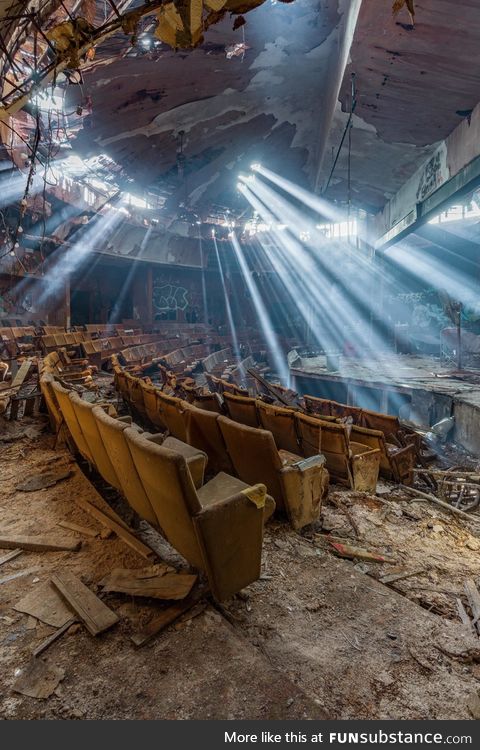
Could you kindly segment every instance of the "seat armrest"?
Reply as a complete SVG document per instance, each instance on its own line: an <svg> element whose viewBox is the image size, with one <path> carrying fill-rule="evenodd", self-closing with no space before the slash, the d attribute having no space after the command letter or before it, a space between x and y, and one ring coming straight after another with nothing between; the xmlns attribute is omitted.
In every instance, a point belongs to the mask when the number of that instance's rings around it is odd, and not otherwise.
<svg viewBox="0 0 480 750"><path fill-rule="evenodd" d="M280 472L282 484L284 489L285 507L291 524L294 529L300 529L318 520L320 514L322 503L328 492L329 475L325 465L325 456L317 455L283 467Z"/></svg>
<svg viewBox="0 0 480 750"><path fill-rule="evenodd" d="M156 444L161 445L162 445L165 439L165 433L153 433L155 434L151 434L145 435L146 439Z"/></svg>
<svg viewBox="0 0 480 750"><path fill-rule="evenodd" d="M391 450L387 445L387 452L390 464L395 481L408 485L412 485L414 476L413 471L415 464L417 454L415 445L411 444L401 449L392 446Z"/></svg>
<svg viewBox="0 0 480 750"><path fill-rule="evenodd" d="M266 490L264 485L262 492L255 492L259 485L206 506L192 518L204 562L205 569L213 596L219 601L227 599L260 577Z"/></svg>
<svg viewBox="0 0 480 750"><path fill-rule="evenodd" d="M132 417L128 415L127 416L117 417L116 416L117 421L127 424L132 425Z"/></svg>
<svg viewBox="0 0 480 750"><path fill-rule="evenodd" d="M353 484L353 489L362 492L375 493L380 466L381 453L380 449L375 449L355 443L349 443L352 450L351 461Z"/></svg>

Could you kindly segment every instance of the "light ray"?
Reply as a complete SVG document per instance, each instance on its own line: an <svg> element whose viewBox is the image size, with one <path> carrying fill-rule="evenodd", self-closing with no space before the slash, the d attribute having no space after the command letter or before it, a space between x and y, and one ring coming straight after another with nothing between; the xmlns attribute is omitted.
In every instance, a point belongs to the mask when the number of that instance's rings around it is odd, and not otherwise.
<svg viewBox="0 0 480 750"><path fill-rule="evenodd" d="M347 220L346 213L338 209L330 202L308 191L260 164L253 164L251 167L253 171L268 180L317 213L333 222L342 222Z"/></svg>
<svg viewBox="0 0 480 750"><path fill-rule="evenodd" d="M225 279L219 251L216 239L214 235L213 240L219 270L223 293L228 322L232 338L234 356L240 359L240 352L236 330L229 298L226 287Z"/></svg>
<svg viewBox="0 0 480 750"><path fill-rule="evenodd" d="M279 342L272 325L268 312L257 287L254 282L242 249L234 232L231 233L231 241L238 263L252 300L260 325L262 331L264 335L270 351L276 371L282 382L288 384L289 380L289 372L286 361Z"/></svg>

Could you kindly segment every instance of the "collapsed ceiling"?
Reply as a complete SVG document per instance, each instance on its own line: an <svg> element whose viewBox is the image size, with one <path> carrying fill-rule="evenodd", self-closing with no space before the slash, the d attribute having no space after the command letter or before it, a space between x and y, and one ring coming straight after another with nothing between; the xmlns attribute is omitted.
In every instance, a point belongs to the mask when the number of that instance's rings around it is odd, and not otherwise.
<svg viewBox="0 0 480 750"><path fill-rule="evenodd" d="M0 0L1 24L4 63L3 104L7 111L15 111L26 88L39 85L27 55L41 57L46 79L57 84L53 106L42 104L44 127L55 125L59 158L71 153L104 166L102 180L111 183L111 164L136 193L150 195L151 204L173 217L184 207L203 220L228 210L241 212L245 207L236 187L238 173L249 169L251 162L260 161L299 184L321 191L329 178L351 105L351 72L355 73L357 105L353 117L350 194L355 205L377 212L435 147L476 104L480 87L479 76L470 64L480 41L480 21L472 0L423 0L422 5L398 2L393 16L391 0L280 0L182 0L144 3L139 0L80 0L20 2ZM329 184L328 196L341 202L347 199L348 148L344 145ZM9 119L4 112L2 137L10 125L28 140L36 123L30 91L25 108ZM23 44L22 31L34 17L38 31ZM448 20L461 17L462 34L454 32ZM82 73L74 73L77 61Z"/></svg>

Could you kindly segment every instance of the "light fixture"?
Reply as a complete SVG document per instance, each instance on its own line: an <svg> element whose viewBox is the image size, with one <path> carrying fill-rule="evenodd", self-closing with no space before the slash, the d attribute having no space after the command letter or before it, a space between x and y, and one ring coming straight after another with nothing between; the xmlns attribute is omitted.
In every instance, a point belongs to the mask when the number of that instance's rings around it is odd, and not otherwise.
<svg viewBox="0 0 480 750"><path fill-rule="evenodd" d="M250 165L250 169L253 171L259 171L261 168L261 164L259 163L253 163Z"/></svg>

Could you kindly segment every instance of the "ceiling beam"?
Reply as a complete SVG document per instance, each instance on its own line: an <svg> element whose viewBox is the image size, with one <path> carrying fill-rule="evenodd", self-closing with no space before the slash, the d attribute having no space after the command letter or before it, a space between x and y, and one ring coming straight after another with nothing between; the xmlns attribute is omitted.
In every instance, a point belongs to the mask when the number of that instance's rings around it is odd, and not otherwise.
<svg viewBox="0 0 480 750"><path fill-rule="evenodd" d="M430 158L425 161L415 173L386 205L375 221L376 236L375 250L384 250L424 224L443 210L454 201L467 194L480 184L480 102L472 112L435 150Z"/></svg>
<svg viewBox="0 0 480 750"><path fill-rule="evenodd" d="M480 242L465 238L443 229L437 225L428 224L428 223L416 229L416 234L429 241L445 249L454 253L461 251L465 254L471 253L477 255L480 250Z"/></svg>
<svg viewBox="0 0 480 750"><path fill-rule="evenodd" d="M326 148L331 130L343 80L348 62L350 50L359 16L362 0L354 0L342 6L346 9L333 33L336 38L329 39L323 44L328 44L331 40L333 44L326 64L322 69L322 79L329 82L326 92L322 99L322 104L318 131L317 162L316 174L314 176L314 188L316 192L320 192L324 186L324 178L323 167Z"/></svg>

